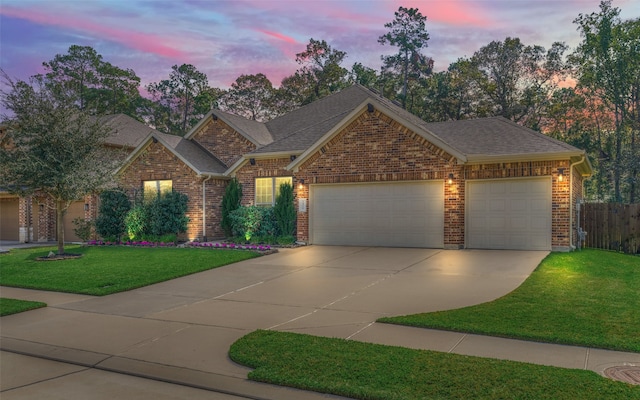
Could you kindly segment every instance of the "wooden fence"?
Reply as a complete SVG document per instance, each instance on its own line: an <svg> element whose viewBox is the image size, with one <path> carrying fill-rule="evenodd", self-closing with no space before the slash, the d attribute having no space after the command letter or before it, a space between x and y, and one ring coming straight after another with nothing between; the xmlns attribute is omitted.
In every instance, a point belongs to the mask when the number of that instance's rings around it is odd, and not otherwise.
<svg viewBox="0 0 640 400"><path fill-rule="evenodd" d="M586 231L584 247L596 248L619 251L631 254L640 254L640 204L596 203L585 203L582 207L580 218L580 225L584 231Z"/></svg>

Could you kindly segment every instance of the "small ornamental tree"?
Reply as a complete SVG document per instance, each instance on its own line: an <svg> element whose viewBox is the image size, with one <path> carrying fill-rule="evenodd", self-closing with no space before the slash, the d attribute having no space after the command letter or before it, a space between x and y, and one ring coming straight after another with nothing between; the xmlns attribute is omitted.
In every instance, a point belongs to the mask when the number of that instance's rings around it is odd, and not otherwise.
<svg viewBox="0 0 640 400"><path fill-rule="evenodd" d="M294 205L293 186L288 183L281 183L279 190L279 194L276 199L274 210L275 217L280 231L281 235L286 236L293 236L295 230L296 220L296 211Z"/></svg>
<svg viewBox="0 0 640 400"><path fill-rule="evenodd" d="M232 179L227 186L222 201L222 216L221 225L226 236L229 237L233 235L232 229L233 223L229 214L240 207L242 196L242 186L237 179Z"/></svg>
<svg viewBox="0 0 640 400"><path fill-rule="evenodd" d="M97 233L102 237L106 239L111 239L115 241L119 241L121 236L126 230L125 218L131 208L131 204L125 192L117 189L104 191L100 195L100 204L98 214L95 223Z"/></svg>
<svg viewBox="0 0 640 400"><path fill-rule="evenodd" d="M101 189L111 182L117 160L106 156L103 145L111 130L101 120L76 107L74 96L70 94L66 87L57 84L40 75L33 76L28 82L22 81L15 82L0 69L0 105L11 114L3 115L0 123L7 128L3 141L9 145L0 147L0 187L22 196L41 194L49 200L46 204L55 210L58 247L58 254L64 254L64 216L71 203Z"/></svg>

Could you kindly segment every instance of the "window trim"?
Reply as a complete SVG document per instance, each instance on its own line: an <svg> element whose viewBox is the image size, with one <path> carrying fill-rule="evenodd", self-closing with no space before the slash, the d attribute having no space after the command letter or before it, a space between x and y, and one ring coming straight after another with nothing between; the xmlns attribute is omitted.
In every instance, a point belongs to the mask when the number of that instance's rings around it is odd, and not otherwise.
<svg viewBox="0 0 640 400"><path fill-rule="evenodd" d="M153 198L158 196L163 193L173 191L173 179L158 179L156 180L146 180L142 181L143 197L145 200ZM155 183L155 187L152 192L148 192L147 183ZM162 190L162 186L163 182L170 182L170 187Z"/></svg>
<svg viewBox="0 0 640 400"><path fill-rule="evenodd" d="M271 207L275 206L275 202L279 191L279 187L283 182L276 184L276 181L286 179L290 185L293 185L293 176L277 176L275 177L256 177L254 180L254 204L259 207ZM271 181L271 203L263 202L258 203L258 180L268 180L269 178Z"/></svg>

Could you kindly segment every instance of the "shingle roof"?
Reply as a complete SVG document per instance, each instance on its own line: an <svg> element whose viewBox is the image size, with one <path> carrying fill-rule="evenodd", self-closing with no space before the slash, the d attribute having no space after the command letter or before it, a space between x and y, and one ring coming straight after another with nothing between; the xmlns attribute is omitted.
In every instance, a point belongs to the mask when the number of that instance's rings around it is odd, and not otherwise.
<svg viewBox="0 0 640 400"><path fill-rule="evenodd" d="M271 133L265 124L263 123L218 110L214 110L213 113L224 120L235 129L241 133L249 137L249 139L260 145L266 145L274 141Z"/></svg>
<svg viewBox="0 0 640 400"><path fill-rule="evenodd" d="M102 117L103 124L110 126L113 130L105 140L106 144L110 145L134 148L138 146L150 133L160 133L160 132L131 117L124 114L113 114Z"/></svg>
<svg viewBox="0 0 640 400"><path fill-rule="evenodd" d="M365 100L374 94L360 85L354 85L333 95L325 97L266 123L267 127L276 139L273 143L253 151L254 154L291 151L292 152L301 152L307 149L325 134L337 125L345 117Z"/></svg>
<svg viewBox="0 0 640 400"><path fill-rule="evenodd" d="M571 152L581 152L580 150L570 145L517 124L503 117L492 117L466 120L430 123L423 123L424 127L467 156L497 156L535 154L547 154Z"/></svg>
<svg viewBox="0 0 640 400"><path fill-rule="evenodd" d="M159 140L169 149L180 158L198 174L222 174L227 170L226 166L212 156L205 150L195 143L191 141L178 136L156 132L152 135Z"/></svg>

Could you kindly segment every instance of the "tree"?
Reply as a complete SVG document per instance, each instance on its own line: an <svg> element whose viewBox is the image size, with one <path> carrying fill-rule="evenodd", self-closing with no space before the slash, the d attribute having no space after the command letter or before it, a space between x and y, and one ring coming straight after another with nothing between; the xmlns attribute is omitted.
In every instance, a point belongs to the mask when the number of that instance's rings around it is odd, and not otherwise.
<svg viewBox="0 0 640 400"><path fill-rule="evenodd" d="M41 75L32 77L29 82L12 80L2 71L3 85L7 88L0 91L1 104L12 116L3 116L3 122L7 127L8 146L0 148L0 186L20 195L30 195L36 192L41 193L51 199L56 212L58 254L64 254L64 225L63 217L70 203L92 193L110 182L115 165L103 152L103 143L109 132L109 128L103 125L100 118L93 117L84 110L79 110L75 103L75 93L66 86L54 84Z"/></svg>
<svg viewBox="0 0 640 400"><path fill-rule="evenodd" d="M383 25L391 31L379 37L378 42L383 45L388 44L398 47L398 53L390 56L383 56L384 66L388 71L401 71L402 79L402 84L401 99L403 108L406 108L409 82L411 75L416 79L424 75L431 74L433 67L433 60L421 54L420 51L428 46L429 35L426 30L426 24L427 17L422 15L417 8L407 8L400 6L398 11L394 13L395 17L393 21Z"/></svg>
<svg viewBox="0 0 640 400"><path fill-rule="evenodd" d="M296 62L304 67L297 71L302 76L306 78L311 90L311 96L307 99L308 103L340 90L346 87L348 71L340 65L346 56L346 52L334 49L324 40L319 41L311 38L304 52L296 54Z"/></svg>
<svg viewBox="0 0 640 400"><path fill-rule="evenodd" d="M120 68L104 61L102 56L91 47L85 46L71 45L67 54L57 54L52 60L43 63L48 83L65 87L69 94L73 96L80 109L85 110L93 114L118 113L124 113L137 118L134 105L136 101L140 96L138 90L140 79L133 70Z"/></svg>
<svg viewBox="0 0 640 400"><path fill-rule="evenodd" d="M540 113L540 107L544 106L559 79L564 74L564 65L562 61L562 56L567 47L561 43L554 43L548 52L541 46L526 46L517 38L508 37L503 41L493 41L473 54L471 61L477 70L476 81L482 91L491 101L494 108L493 113L534 128L539 121Z"/></svg>
<svg viewBox="0 0 640 400"><path fill-rule="evenodd" d="M611 1L601 1L600 12L586 15L582 14L575 20L583 40L570 58L577 71L579 87L588 90L590 96L599 99L612 115L613 124L610 129L612 133L607 142L599 138L600 152L606 155L603 160L609 161L611 178L613 185L613 200L619 202L625 200L631 202L637 201L638 191L638 176L640 153L638 142L640 127L640 19L621 21L619 16L620 10L611 6Z"/></svg>
<svg viewBox="0 0 640 400"><path fill-rule="evenodd" d="M260 73L256 75L242 75L236 79L229 90L222 97L221 102L224 106L224 109L235 114L254 120L263 122L270 119L273 115L271 103L273 99L275 91L271 83L265 75Z"/></svg>
<svg viewBox="0 0 640 400"><path fill-rule="evenodd" d="M158 107L153 113L152 123L158 130L182 136L209 111L217 99L214 99L215 93L209 88L207 76L190 64L184 64L180 66L174 65L168 79L151 83L145 87Z"/></svg>

